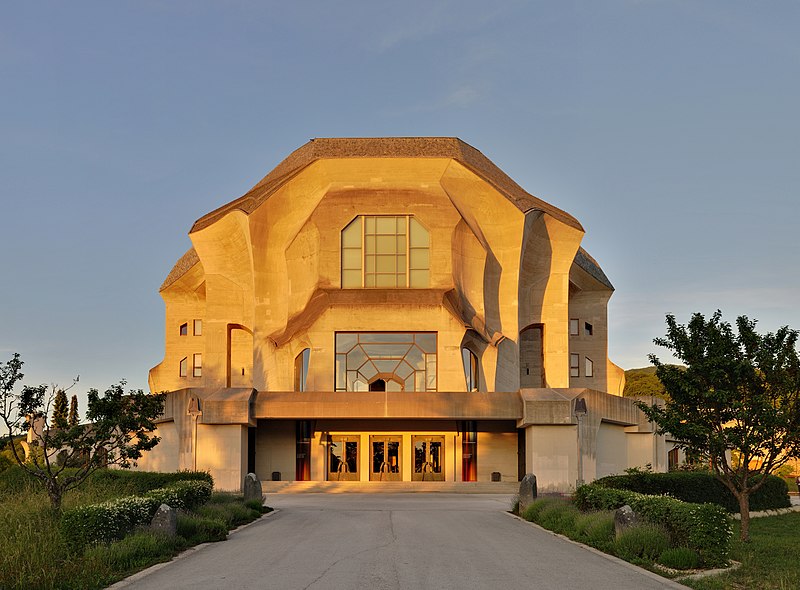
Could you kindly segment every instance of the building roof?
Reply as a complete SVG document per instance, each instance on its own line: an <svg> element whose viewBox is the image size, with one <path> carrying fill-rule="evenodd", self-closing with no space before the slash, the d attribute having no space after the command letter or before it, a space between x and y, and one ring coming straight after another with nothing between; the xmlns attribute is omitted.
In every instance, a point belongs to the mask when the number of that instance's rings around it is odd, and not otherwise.
<svg viewBox="0 0 800 590"><path fill-rule="evenodd" d="M577 265L588 273L594 278L604 285L613 290L614 287L597 262L587 251L580 247L575 257L574 261Z"/></svg>
<svg viewBox="0 0 800 590"><path fill-rule="evenodd" d="M458 138L438 137L391 137L387 138L319 138L313 139L293 152L243 196L207 214L196 221L190 232L198 231L210 225L231 211L238 210L250 214L282 185L307 166L320 159L369 158L449 158L459 162L491 185L523 212L540 210L570 226L583 231L582 226L574 217L528 193L478 150Z"/></svg>

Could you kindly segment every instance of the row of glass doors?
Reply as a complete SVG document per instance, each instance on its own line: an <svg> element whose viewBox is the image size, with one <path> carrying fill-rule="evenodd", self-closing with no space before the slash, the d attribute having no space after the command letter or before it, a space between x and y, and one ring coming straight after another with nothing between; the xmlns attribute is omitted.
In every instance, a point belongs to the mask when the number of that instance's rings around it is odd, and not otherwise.
<svg viewBox="0 0 800 590"><path fill-rule="evenodd" d="M369 439L368 449L369 457L369 481L401 481L403 477L403 440L401 436L393 435L371 435ZM444 481L444 464L445 448L443 435L414 435L411 439L411 453L412 481ZM359 481L361 477L361 437L357 435L335 435L330 438L328 454L328 481Z"/></svg>

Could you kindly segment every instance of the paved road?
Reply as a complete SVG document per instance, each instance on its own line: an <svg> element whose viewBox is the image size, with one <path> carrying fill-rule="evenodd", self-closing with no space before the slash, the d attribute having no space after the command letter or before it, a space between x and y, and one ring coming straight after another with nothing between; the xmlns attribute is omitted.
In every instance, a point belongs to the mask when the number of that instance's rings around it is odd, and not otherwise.
<svg viewBox="0 0 800 590"><path fill-rule="evenodd" d="M209 546L148 575L127 587L135 590L234 589L326 590L331 589L402 590L430 589L443 590L534 588L538 590L657 590L682 587L666 580L656 579L570 543L504 514L511 500L505 495L397 494L282 494L269 497L269 503L281 511L231 536L228 541Z"/></svg>

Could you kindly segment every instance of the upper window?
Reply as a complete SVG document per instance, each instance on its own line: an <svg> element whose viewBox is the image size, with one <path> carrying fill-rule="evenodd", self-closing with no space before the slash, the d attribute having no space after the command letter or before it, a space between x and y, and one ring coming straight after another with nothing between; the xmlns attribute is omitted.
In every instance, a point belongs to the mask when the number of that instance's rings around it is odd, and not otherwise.
<svg viewBox="0 0 800 590"><path fill-rule="evenodd" d="M193 355L193 377L202 377L202 353L197 353Z"/></svg>
<svg viewBox="0 0 800 590"><path fill-rule="evenodd" d="M294 387L296 392L302 392L306 391L306 386L310 353L310 349L306 348L295 358L294 367Z"/></svg>
<svg viewBox="0 0 800 590"><path fill-rule="evenodd" d="M577 319L570 319L569 324L569 331L570 335L578 335L579 333L579 320Z"/></svg>
<svg viewBox="0 0 800 590"><path fill-rule="evenodd" d="M584 371L584 375L587 377L593 377L593 361L587 357L585 357Z"/></svg>
<svg viewBox="0 0 800 590"><path fill-rule="evenodd" d="M593 334L593 326L590 322L585 322L584 325L584 334L588 336L592 336Z"/></svg>
<svg viewBox="0 0 800 590"><path fill-rule="evenodd" d="M465 374L467 391L471 392L479 390L478 379L479 375L478 368L478 361L476 355L470 350L466 348L462 348L462 360Z"/></svg>
<svg viewBox="0 0 800 590"><path fill-rule="evenodd" d="M398 216L358 216L341 231L341 273L342 288L428 288L430 278L430 234L412 215Z"/></svg>
<svg viewBox="0 0 800 590"><path fill-rule="evenodd" d="M437 333L383 333L367 332L365 333L335 333L336 356L335 361L335 391L437 391Z"/></svg>
<svg viewBox="0 0 800 590"><path fill-rule="evenodd" d="M188 323L182 323L179 328L179 332L180 336L184 336L188 335Z"/></svg>
<svg viewBox="0 0 800 590"><path fill-rule="evenodd" d="M179 376L182 377L187 377L188 373L188 368L187 370L188 364L187 357L183 357L180 361L179 370Z"/></svg>
<svg viewBox="0 0 800 590"><path fill-rule="evenodd" d="M201 336L202 334L202 320L200 319L197 319L193 320L193 332L194 336Z"/></svg>
<svg viewBox="0 0 800 590"><path fill-rule="evenodd" d="M570 353L570 377L580 377L580 370L579 363L580 359L579 355L575 353Z"/></svg>

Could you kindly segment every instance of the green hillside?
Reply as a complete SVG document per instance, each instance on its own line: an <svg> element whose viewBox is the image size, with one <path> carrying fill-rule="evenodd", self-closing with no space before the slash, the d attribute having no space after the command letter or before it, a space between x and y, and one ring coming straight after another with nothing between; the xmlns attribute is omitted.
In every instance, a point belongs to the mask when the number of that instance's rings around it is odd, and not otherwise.
<svg viewBox="0 0 800 590"><path fill-rule="evenodd" d="M625 375L626 381L623 393L624 396L653 396L666 398L666 393L662 383L656 376L656 367L645 367L626 370Z"/></svg>

